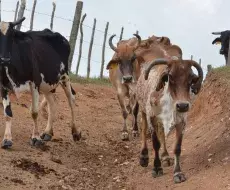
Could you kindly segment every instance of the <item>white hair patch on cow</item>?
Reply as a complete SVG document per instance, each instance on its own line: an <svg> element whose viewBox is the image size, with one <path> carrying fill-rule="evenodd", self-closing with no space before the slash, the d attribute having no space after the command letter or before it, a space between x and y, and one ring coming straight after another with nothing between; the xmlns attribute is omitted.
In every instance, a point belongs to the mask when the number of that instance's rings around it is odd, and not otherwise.
<svg viewBox="0 0 230 190"><path fill-rule="evenodd" d="M61 62L60 67L60 71L65 71L65 64L64 66L63 62Z"/></svg>
<svg viewBox="0 0 230 190"><path fill-rule="evenodd" d="M5 22L0 22L0 29L3 35L7 35L6 34L9 28L9 23Z"/></svg>
<svg viewBox="0 0 230 190"><path fill-rule="evenodd" d="M40 91L44 93L47 93L51 91L57 87L59 83L58 83L51 85L49 83L45 82L45 79L43 74L42 73L40 74L42 79L40 86Z"/></svg>

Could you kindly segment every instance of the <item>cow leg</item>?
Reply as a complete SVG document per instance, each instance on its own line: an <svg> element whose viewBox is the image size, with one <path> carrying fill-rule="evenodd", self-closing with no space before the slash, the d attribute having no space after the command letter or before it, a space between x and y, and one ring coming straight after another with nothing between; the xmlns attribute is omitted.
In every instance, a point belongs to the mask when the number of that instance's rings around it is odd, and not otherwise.
<svg viewBox="0 0 230 190"><path fill-rule="evenodd" d="M123 87L119 87L122 89L118 89L118 96L117 94L119 102L122 112L122 114L124 122L122 131L121 135L121 139L124 140L122 141L129 140L129 136L127 128L127 118L129 113L128 112L125 105L125 98L127 93L128 95L128 89L125 87L121 88Z"/></svg>
<svg viewBox="0 0 230 190"><path fill-rule="evenodd" d="M142 143L141 148L140 161L139 161L141 166L143 167L147 167L149 162L148 150L147 143L147 122L146 115L143 111L141 114L141 135Z"/></svg>
<svg viewBox="0 0 230 190"><path fill-rule="evenodd" d="M72 119L71 121L71 125L73 140L75 141L79 141L81 138L81 132L80 128L76 126L75 117L74 109L75 101L75 92L71 86L70 80L68 75L65 75L61 77L61 85L64 90L67 97L68 101L71 111L71 115Z"/></svg>
<svg viewBox="0 0 230 190"><path fill-rule="evenodd" d="M12 113L10 100L9 96L8 91L2 88L2 99L4 110L4 114L6 122L6 126L3 140L1 146L2 148L7 149L11 147L13 143L12 142L11 126L12 124Z"/></svg>
<svg viewBox="0 0 230 190"><path fill-rule="evenodd" d="M133 107L132 110L132 115L133 119L132 122L132 126L133 132L132 130L133 136L133 137L137 137L138 135L138 131L137 118L139 109L139 105L138 102L135 102Z"/></svg>
<svg viewBox="0 0 230 190"><path fill-rule="evenodd" d="M42 115L45 119L48 119L48 114L46 108L47 104L47 100L46 100L45 96L44 96L42 101L40 105L40 111Z"/></svg>
<svg viewBox="0 0 230 190"><path fill-rule="evenodd" d="M30 86L30 88L32 96L31 114L31 115L33 119L34 123L34 124L31 140L31 145L34 146L40 146L44 144L41 139L39 135L38 126L38 118L39 102L39 94L38 90L35 86L35 85L31 83Z"/></svg>
<svg viewBox="0 0 230 190"><path fill-rule="evenodd" d="M176 125L176 142L174 150L175 157L174 164L174 182L176 183L180 183L185 181L186 180L185 175L181 172L180 163L180 159L181 149L183 134L185 124L183 123Z"/></svg>
<svg viewBox="0 0 230 190"><path fill-rule="evenodd" d="M48 119L47 126L44 132L41 136L42 140L46 141L50 141L52 139L53 133L53 122L55 118L56 113L56 109L53 93L49 92L48 94L44 94L44 98L43 100L47 101L48 105Z"/></svg>
<svg viewBox="0 0 230 190"><path fill-rule="evenodd" d="M157 135L161 145L163 146L163 150L161 156L161 161L163 166L165 167L172 166L173 164L173 159L171 158L170 157L166 147L165 136L164 129L162 125L159 125L157 133Z"/></svg>
<svg viewBox="0 0 230 190"><path fill-rule="evenodd" d="M152 171L152 175L153 177L157 177L163 175L163 170L161 166L161 163L159 155L160 146L161 146L160 142L157 136L157 134L155 130L153 130L152 133L152 139L153 147L155 154L154 163L154 167ZM160 126L155 126L155 128L158 127Z"/></svg>

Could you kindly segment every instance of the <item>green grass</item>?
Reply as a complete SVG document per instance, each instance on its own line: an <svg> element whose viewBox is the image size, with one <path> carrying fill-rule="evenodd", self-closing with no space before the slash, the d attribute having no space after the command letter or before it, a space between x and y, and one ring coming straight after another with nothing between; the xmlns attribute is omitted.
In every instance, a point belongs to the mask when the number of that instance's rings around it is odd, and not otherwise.
<svg viewBox="0 0 230 190"><path fill-rule="evenodd" d="M227 79L230 79L230 67L228 66L223 66L215 68L211 71L213 72L222 78L223 77Z"/></svg>
<svg viewBox="0 0 230 190"><path fill-rule="evenodd" d="M88 78L90 79L84 78L86 77L76 76L76 75L71 73L70 76L71 82L75 83L86 84L93 84L102 85L111 86L111 84L109 80L109 78L102 78L102 79L98 77Z"/></svg>

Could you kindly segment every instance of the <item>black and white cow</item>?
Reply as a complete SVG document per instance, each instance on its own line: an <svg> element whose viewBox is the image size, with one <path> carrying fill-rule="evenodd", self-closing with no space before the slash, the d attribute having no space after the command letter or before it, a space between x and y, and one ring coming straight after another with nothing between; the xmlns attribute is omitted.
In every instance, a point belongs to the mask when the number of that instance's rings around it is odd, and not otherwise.
<svg viewBox="0 0 230 190"><path fill-rule="evenodd" d="M227 63L228 58L229 42L230 34L230 30L225 30L227 31L218 32L214 32L211 34L216 35L220 35L220 37L218 37L214 40L213 40L212 44L216 44L220 43L221 45L220 54L223 55L224 55L226 62Z"/></svg>
<svg viewBox="0 0 230 190"><path fill-rule="evenodd" d="M4 137L2 144L2 148L8 148L12 146L11 121L13 116L10 103L9 92L11 89L17 96L22 90L26 89L30 90L32 97L31 113L34 123L31 140L32 145L37 146L43 144L42 140L50 140L53 134L52 127L55 115L55 102L53 94L56 88L60 83L68 99L72 117L71 125L73 138L75 141L81 138L80 128L76 127L74 112L74 107L75 93L71 85L68 73L68 59L70 51L70 47L68 41L63 36L58 33L54 33L48 29L41 31L33 31L23 32L15 30L13 27L23 22L25 19L24 17L16 22L0 22L0 68L1 89L4 112L6 120L6 125ZM42 136L39 135L37 117L38 119L39 101L39 94L43 93L48 105L48 121L47 126Z"/></svg>

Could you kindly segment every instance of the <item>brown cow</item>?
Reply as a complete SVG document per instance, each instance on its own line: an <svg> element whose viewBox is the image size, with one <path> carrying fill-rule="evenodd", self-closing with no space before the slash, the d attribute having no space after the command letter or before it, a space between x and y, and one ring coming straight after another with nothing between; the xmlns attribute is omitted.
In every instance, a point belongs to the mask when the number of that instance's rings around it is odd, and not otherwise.
<svg viewBox="0 0 230 190"><path fill-rule="evenodd" d="M138 60L137 62L138 57L136 56L135 51L139 46L141 42L141 37L136 34L133 35L137 38L137 42L135 38L127 41L122 41L118 42L117 47L113 46L112 40L116 35L112 35L109 40L109 44L111 48L115 53L112 59L107 65L107 69L109 69L109 77L112 84L117 90L117 96L122 110L122 114L124 121L122 133L122 140L128 140L129 138L126 121L129 113L131 112L133 116L133 133L135 137L138 132L137 122L138 106L135 100L135 94L133 93L135 90L136 82L139 76L136 71L141 69L139 69ZM129 103L126 107L125 102L125 98L129 98Z"/></svg>
<svg viewBox="0 0 230 190"><path fill-rule="evenodd" d="M163 131L167 136L174 128L176 131L176 143L174 151L175 156L174 169L174 182L179 183L185 181L186 179L180 168L180 163L179 159L181 151L181 147L182 139L186 122L187 112L190 107L190 87L193 93L197 94L199 92L203 78L203 72L200 66L196 62L189 60L182 60L179 47L175 46L161 46L156 45L153 62L143 65L141 75L137 83L137 90L136 94L138 103L139 103L142 119L142 145L140 159L140 165L144 167L148 165L149 158L148 157L148 151L146 139L146 135L147 127L151 132L152 140L154 151L155 151L154 166L152 173L154 178L163 174L163 170L161 166L161 162L159 158L159 150L162 142L159 137L159 131ZM199 76L194 75L191 68L193 66L196 68ZM165 58L163 59L156 59L158 58Z"/></svg>

